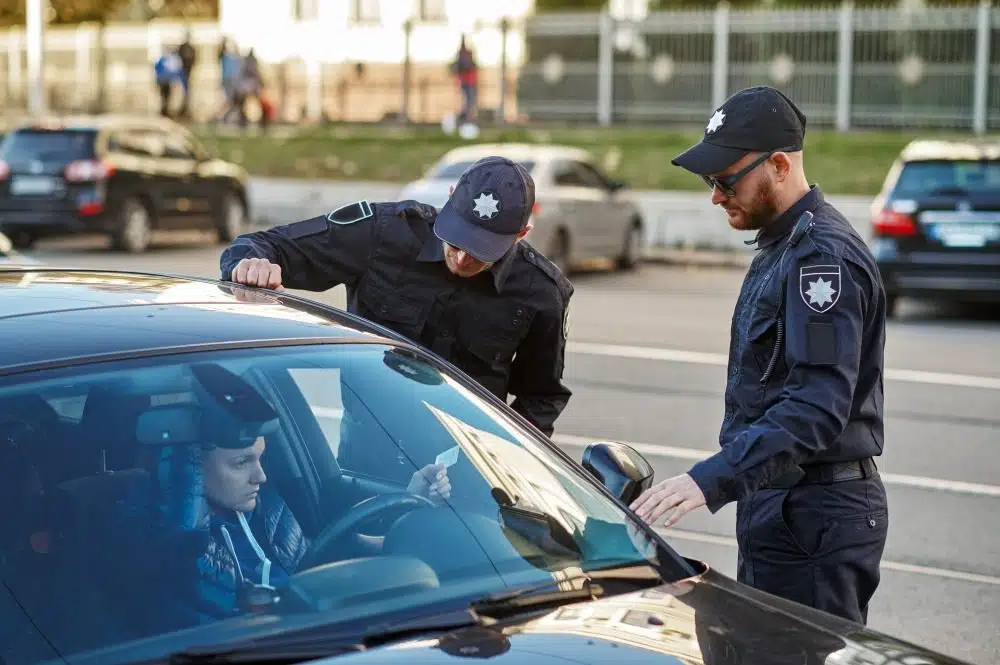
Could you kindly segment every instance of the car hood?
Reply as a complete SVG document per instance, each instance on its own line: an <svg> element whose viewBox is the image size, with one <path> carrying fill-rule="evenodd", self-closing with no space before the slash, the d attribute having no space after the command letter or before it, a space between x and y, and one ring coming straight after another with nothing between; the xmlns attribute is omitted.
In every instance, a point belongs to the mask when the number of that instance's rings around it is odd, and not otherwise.
<svg viewBox="0 0 1000 665"><path fill-rule="evenodd" d="M463 629L432 638L407 640L367 651L334 657L315 662L333 665L386 663L431 664L455 663L455 657L485 660L501 665L526 662L534 665L671 663L689 665L822 663L826 665L848 665L917 659L924 664L956 665L961 662L892 638L856 624L753 590L711 570L696 578L643 591L563 606L543 615L501 625Z"/></svg>

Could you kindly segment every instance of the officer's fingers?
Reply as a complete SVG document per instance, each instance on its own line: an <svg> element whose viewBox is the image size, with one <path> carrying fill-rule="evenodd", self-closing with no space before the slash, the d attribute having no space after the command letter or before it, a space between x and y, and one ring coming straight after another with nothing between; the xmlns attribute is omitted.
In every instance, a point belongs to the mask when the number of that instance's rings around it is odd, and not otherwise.
<svg viewBox="0 0 1000 665"><path fill-rule="evenodd" d="M683 502L683 497L676 493L672 493L659 501L649 512L647 519L648 523L655 523L668 513L673 508Z"/></svg>
<svg viewBox="0 0 1000 665"><path fill-rule="evenodd" d="M242 284L246 283L250 262L246 259L242 259L233 270L232 278L234 282Z"/></svg>
<svg viewBox="0 0 1000 665"><path fill-rule="evenodd" d="M280 288L282 283L281 270L280 265L270 264L269 267L268 277L266 287L272 289Z"/></svg>
<svg viewBox="0 0 1000 665"><path fill-rule="evenodd" d="M679 522L681 518L696 507L696 502L690 499L684 501L677 505L671 514L667 518L664 523L664 527L669 527Z"/></svg>
<svg viewBox="0 0 1000 665"><path fill-rule="evenodd" d="M255 258L248 261L246 273L246 277L244 283L250 286L258 287L258 282L260 270L260 263Z"/></svg>

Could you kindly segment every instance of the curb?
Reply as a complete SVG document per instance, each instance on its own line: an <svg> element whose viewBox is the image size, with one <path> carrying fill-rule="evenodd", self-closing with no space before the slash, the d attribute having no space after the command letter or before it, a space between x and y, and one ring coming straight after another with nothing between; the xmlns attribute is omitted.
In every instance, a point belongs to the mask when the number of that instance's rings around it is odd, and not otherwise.
<svg viewBox="0 0 1000 665"><path fill-rule="evenodd" d="M748 268L753 258L753 254L749 252L730 252L714 250L682 249L676 249L661 247L652 247L647 249L644 255L644 260L649 263L698 267L725 268L738 268L744 270Z"/></svg>

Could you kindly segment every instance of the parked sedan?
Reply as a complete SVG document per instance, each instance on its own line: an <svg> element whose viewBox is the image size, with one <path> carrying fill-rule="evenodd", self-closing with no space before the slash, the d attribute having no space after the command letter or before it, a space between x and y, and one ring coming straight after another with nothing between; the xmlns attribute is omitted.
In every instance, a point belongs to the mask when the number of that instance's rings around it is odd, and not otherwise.
<svg viewBox="0 0 1000 665"><path fill-rule="evenodd" d="M621 269L634 269L642 260L644 241L644 223L639 210L628 194L626 184L610 179L597 165L592 154L577 148L549 145L515 144L476 144L455 149L445 154L421 179L408 184L400 194L400 199L414 199L440 208L447 200L450 188L470 165L485 156L500 155L521 163L530 173L536 185L536 204L533 217L535 228L527 237L565 272L580 263L597 259L613 259Z"/></svg>
<svg viewBox="0 0 1000 665"><path fill-rule="evenodd" d="M336 309L286 294L203 280L125 272L37 269L0 272L0 493L5 517L0 522L0 660L6 665L164 663L297 663L328 657L330 663L452 663L461 656L513 663L653 663L707 665L726 663L913 663L949 665L956 661L853 623L749 588L678 552L626 508L653 480L652 466L632 448L613 442L594 442L576 463L517 413L457 369L393 332Z"/></svg>
<svg viewBox="0 0 1000 665"><path fill-rule="evenodd" d="M922 140L912 142L901 153L887 174L882 190L873 203L873 250L884 282L891 315L901 295L957 301L983 301L1000 302L1000 142Z"/></svg>
<svg viewBox="0 0 1000 665"><path fill-rule="evenodd" d="M146 251L155 231L200 229L214 232L220 240L228 243L248 227L247 173L242 167L213 157L185 127L165 118L119 116L90 116L78 118L30 120L13 127L0 145L0 228L20 248L30 247L38 238L77 233L102 233L110 236L113 246L129 252Z"/></svg>

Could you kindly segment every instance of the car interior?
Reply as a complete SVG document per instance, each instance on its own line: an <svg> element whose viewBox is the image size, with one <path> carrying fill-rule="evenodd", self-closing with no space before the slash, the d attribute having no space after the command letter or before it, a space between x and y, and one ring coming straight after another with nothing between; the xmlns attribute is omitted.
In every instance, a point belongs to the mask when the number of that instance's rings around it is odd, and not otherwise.
<svg viewBox="0 0 1000 665"><path fill-rule="evenodd" d="M0 659L7 663L36 662L49 647L64 655L164 633L134 576L122 577L123 570L138 564L112 543L118 523L110 518L139 497L161 497L170 486L186 492L189 477L163 479L164 459L196 448L201 437L197 416L204 394L192 391L189 367L177 363L141 380L121 371L117 377L82 374L39 386L0 389L0 486L5 506L19 506L15 518L0 525L0 574L5 583L0 602L0 625L11 631L30 617L32 630L0 637ZM330 609L332 599L409 584L411 588L435 588L480 577L484 566L508 581L545 574L524 560L496 522L497 500L472 464L461 462L449 469L453 500L460 496L460 509L438 510L426 499L404 492L412 471L455 443L446 435L416 437L399 434L422 426L440 428L426 407L424 424L413 422L417 407L387 403L355 409L362 427L392 448L365 444L374 473L342 469L309 403L285 366L249 361L231 376L276 412L279 427L271 434L261 466L312 544L297 574L283 602L291 612ZM384 364L399 381L427 380L389 349ZM360 371L352 379L360 395L384 378ZM315 568L329 562L345 562L338 570ZM409 397L417 406L421 391L412 391ZM183 473L184 465L171 465L172 473Z"/></svg>

